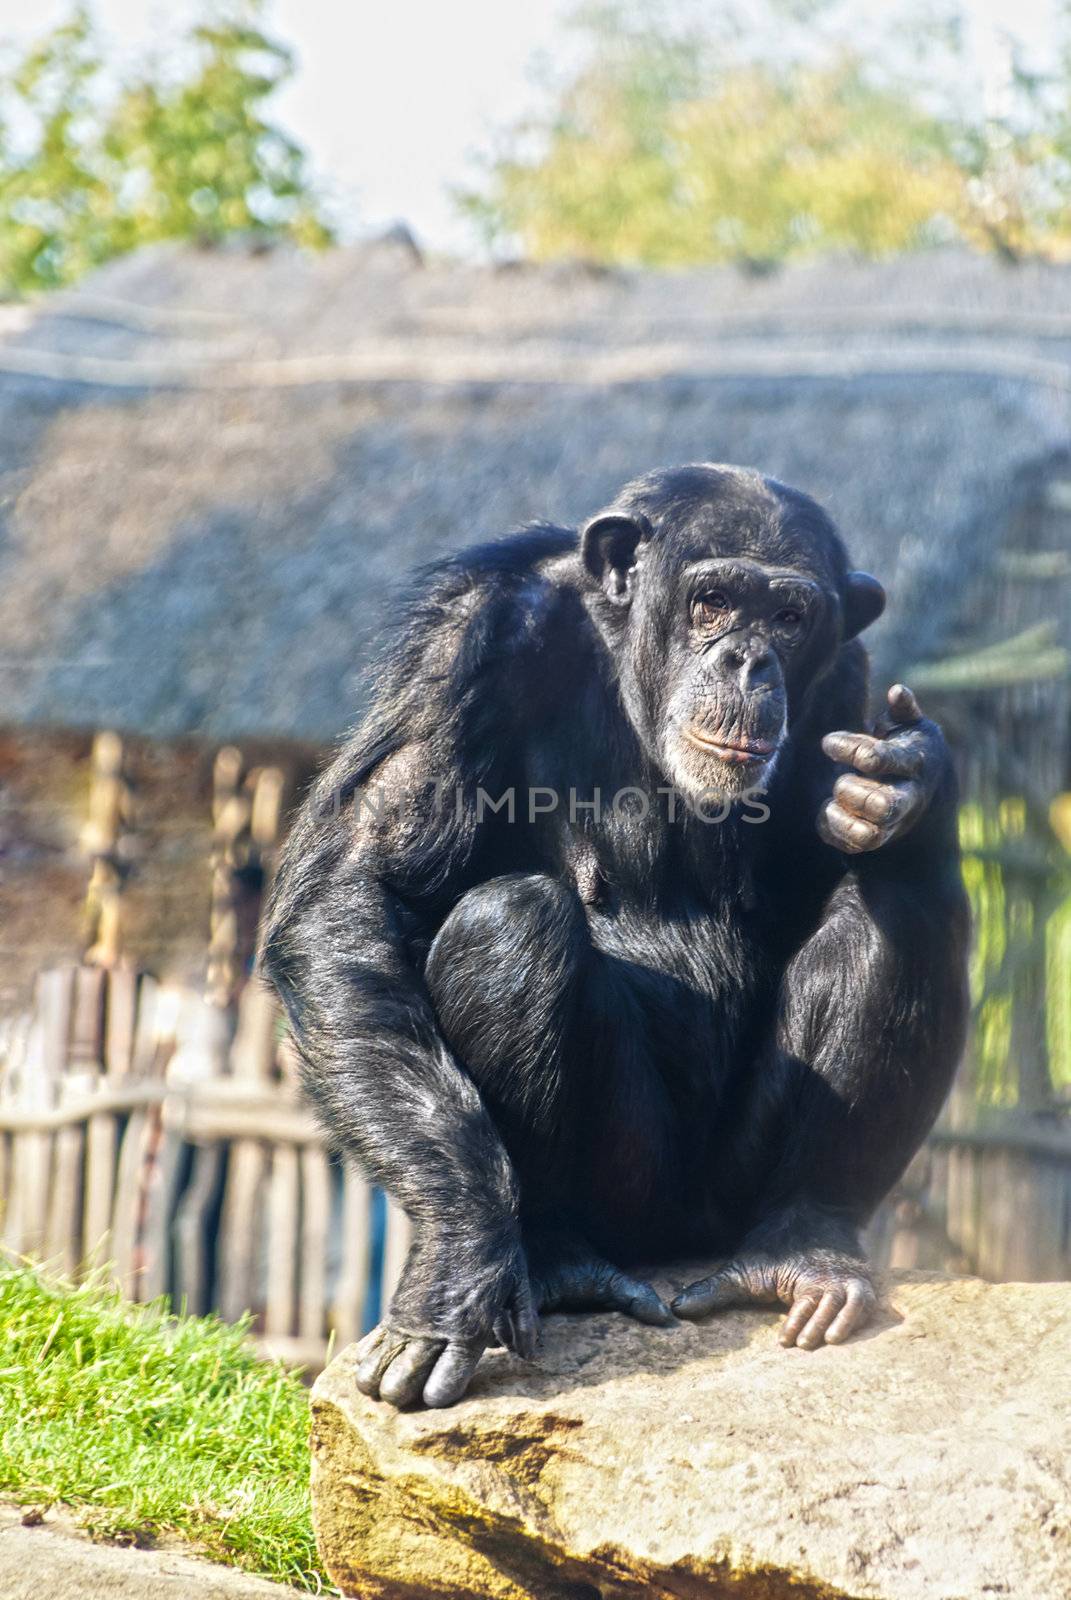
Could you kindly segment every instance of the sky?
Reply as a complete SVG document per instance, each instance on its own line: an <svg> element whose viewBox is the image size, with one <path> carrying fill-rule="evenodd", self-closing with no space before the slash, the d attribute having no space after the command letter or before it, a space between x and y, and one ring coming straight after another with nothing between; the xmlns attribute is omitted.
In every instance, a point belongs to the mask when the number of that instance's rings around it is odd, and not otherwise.
<svg viewBox="0 0 1071 1600"><path fill-rule="evenodd" d="M480 156L493 147L494 133L541 104L535 68L541 60L560 71L579 47L563 24L577 0L269 0L268 26L296 50L300 71L274 103L274 113L308 150L314 172L329 196L343 235L379 230L403 219L431 249L467 253L475 247L467 225L455 213L449 190L474 176ZM999 70L1001 32L1012 32L1034 61L1044 60L1057 0L964 0L981 74ZM193 10L192 0L95 0L93 8L118 53L139 51L172 32L178 20ZM70 12L70 0L0 0L0 39L34 36ZM854 0L853 16L888 12L887 0Z"/></svg>

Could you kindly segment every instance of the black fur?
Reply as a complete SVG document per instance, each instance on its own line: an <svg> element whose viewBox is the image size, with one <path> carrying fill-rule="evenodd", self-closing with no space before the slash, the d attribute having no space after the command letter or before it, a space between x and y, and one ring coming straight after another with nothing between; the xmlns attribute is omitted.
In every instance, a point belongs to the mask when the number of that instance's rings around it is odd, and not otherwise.
<svg viewBox="0 0 1071 1600"><path fill-rule="evenodd" d="M263 961L288 1010L308 1090L333 1138L400 1202L416 1226L414 1247L386 1326L373 1341L361 1384L399 1403L455 1400L492 1335L529 1351L536 1305L613 1304L651 1321L670 1321L665 1306L625 1265L719 1251L735 1258L701 1308L745 1296L796 1301L867 1279L856 1232L918 1147L944 1098L963 1041L966 917L958 873L954 777L937 729L924 723L926 806L913 825L870 853L851 855L820 840L815 821L838 773L819 743L830 731L864 729L867 656L852 634L880 609L880 587L850 573L841 540L814 501L750 472L697 466L640 478L583 534L540 526L461 554L421 573L377 669L372 711L314 788L289 838L267 918ZM673 730L682 723L746 744L784 729L768 779L768 821L742 786L747 767L700 755ZM720 588L695 611L690 562L742 558L760 610L716 620ZM719 825L700 821L682 802L608 804L619 790L697 789L708 766L729 813ZM773 631L765 585L769 572L801 575L806 626L796 625L794 599ZM478 789L495 799L515 790L515 818L478 807ZM583 807L601 789L603 815Z"/></svg>

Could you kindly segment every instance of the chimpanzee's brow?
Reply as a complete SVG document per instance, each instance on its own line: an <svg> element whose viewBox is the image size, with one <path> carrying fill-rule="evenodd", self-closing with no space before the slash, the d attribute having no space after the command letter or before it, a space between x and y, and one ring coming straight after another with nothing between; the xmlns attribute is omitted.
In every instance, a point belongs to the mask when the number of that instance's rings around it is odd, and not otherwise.
<svg viewBox="0 0 1071 1600"><path fill-rule="evenodd" d="M705 557L685 564L682 570L687 579L706 578L724 580L735 578L751 582L761 580L769 583L790 584L813 590L818 590L822 586L812 576L790 568L775 568L739 557Z"/></svg>

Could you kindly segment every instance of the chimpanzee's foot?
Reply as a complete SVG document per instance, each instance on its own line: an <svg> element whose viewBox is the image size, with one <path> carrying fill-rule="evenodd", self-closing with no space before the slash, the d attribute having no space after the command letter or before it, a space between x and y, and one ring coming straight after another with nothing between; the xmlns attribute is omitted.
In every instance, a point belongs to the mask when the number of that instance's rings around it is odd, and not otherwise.
<svg viewBox="0 0 1071 1600"><path fill-rule="evenodd" d="M525 1246L534 1300L539 1311L613 1309L651 1326L673 1327L677 1322L670 1309L648 1282L631 1276L599 1256L579 1237L566 1230L526 1232Z"/></svg>
<svg viewBox="0 0 1071 1600"><path fill-rule="evenodd" d="M869 1322L877 1306L877 1295L865 1261L832 1248L806 1248L781 1256L761 1252L747 1253L726 1263L716 1273L687 1287L672 1302L672 1310L684 1319L700 1318L715 1310L758 1304L780 1303L790 1308L780 1334L782 1345L814 1350L824 1343L840 1343Z"/></svg>

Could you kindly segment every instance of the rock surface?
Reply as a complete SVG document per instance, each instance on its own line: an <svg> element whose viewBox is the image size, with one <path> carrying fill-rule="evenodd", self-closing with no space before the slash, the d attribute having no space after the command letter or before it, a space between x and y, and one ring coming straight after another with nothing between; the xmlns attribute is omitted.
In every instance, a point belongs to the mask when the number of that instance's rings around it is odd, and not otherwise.
<svg viewBox="0 0 1071 1600"><path fill-rule="evenodd" d="M735 1312L673 1331L653 1330L610 1315L547 1318L545 1351L534 1367L501 1352L485 1357L470 1396L453 1410L399 1415L357 1393L351 1347L322 1375L314 1390L314 1513L322 1557L345 1595L381 1600L603 1600L649 1597L798 1600L1066 1600L1071 1591L1071 1284L1007 1285L903 1273L889 1282L889 1307L875 1326L847 1346L785 1351L777 1342L778 1317L760 1312Z"/></svg>

